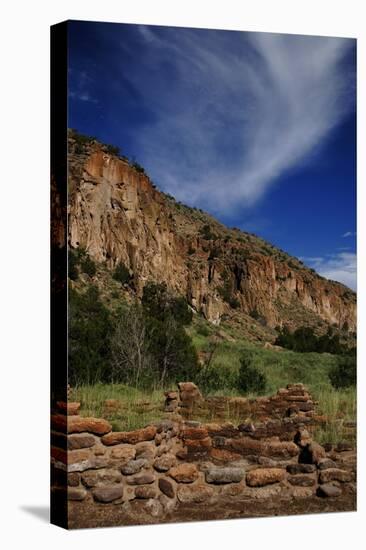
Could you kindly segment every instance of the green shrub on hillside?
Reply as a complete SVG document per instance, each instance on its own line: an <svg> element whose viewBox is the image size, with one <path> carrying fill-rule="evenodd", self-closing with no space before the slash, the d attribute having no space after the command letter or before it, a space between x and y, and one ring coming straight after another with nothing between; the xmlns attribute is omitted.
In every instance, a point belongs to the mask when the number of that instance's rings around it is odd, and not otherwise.
<svg viewBox="0 0 366 550"><path fill-rule="evenodd" d="M115 268L115 269L113 273L113 278L118 281L122 284L125 284L129 282L131 277L128 269L123 262L119 262Z"/></svg>
<svg viewBox="0 0 366 550"><path fill-rule="evenodd" d="M240 306L240 302L235 296L231 296L228 303L229 303L230 307L232 307L234 309L238 309Z"/></svg>
<svg viewBox="0 0 366 550"><path fill-rule="evenodd" d="M330 353L336 355L349 352L349 348L340 343L339 334L332 334L332 331L328 329L327 333L321 336L317 336L312 328L308 327L299 327L292 334L286 326L280 332L275 342L275 344L291 350L303 353L307 352Z"/></svg>
<svg viewBox="0 0 366 550"><path fill-rule="evenodd" d="M334 388L339 389L347 388L352 386L356 386L357 376L356 355L355 351L349 355L340 357L337 365L330 370L329 377L331 383Z"/></svg>
<svg viewBox="0 0 366 550"><path fill-rule="evenodd" d="M112 341L113 359L113 381L132 384L136 387L150 387L156 385L163 386L168 383L175 383L179 380L194 378L198 365L197 353L192 343L192 339L186 332L184 327L192 322L192 313L185 299L171 294L165 284L148 283L144 289L141 305L133 304L120 310L116 328Z"/></svg>
<svg viewBox="0 0 366 550"><path fill-rule="evenodd" d="M156 283L150 282L144 287L142 299L142 305L148 316L161 321L164 321L170 317L173 317L177 323L183 326L189 325L192 321L192 312L187 303L184 297L174 296L168 289L165 283Z"/></svg>
<svg viewBox="0 0 366 550"><path fill-rule="evenodd" d="M132 164L133 168L139 173L145 174L145 169L136 161L135 160Z"/></svg>
<svg viewBox="0 0 366 550"><path fill-rule="evenodd" d="M216 234L212 232L210 225L206 224L200 228L199 233L205 240L214 240L218 237L217 236Z"/></svg>
<svg viewBox="0 0 366 550"><path fill-rule="evenodd" d="M237 381L237 388L242 392L246 394L251 393L263 393L266 388L266 383L267 383L265 374L253 365L252 359L250 355L243 355L240 360L240 364Z"/></svg>
<svg viewBox="0 0 366 550"><path fill-rule="evenodd" d="M118 146L110 145L106 145L105 147L107 152L112 155L119 156L121 155L120 149Z"/></svg>
<svg viewBox="0 0 366 550"><path fill-rule="evenodd" d="M198 357L191 338L184 327L192 322L192 313L183 297L173 296L164 285L150 283L144 292L142 305L136 302L129 305L124 305L112 315L102 302L97 288L92 286L83 294L70 288L69 303L69 374L71 384L91 384L99 382L125 383L138 387L164 386L168 383L173 384L180 380L194 379L197 375L198 365Z"/></svg>
<svg viewBox="0 0 366 550"><path fill-rule="evenodd" d="M75 251L71 249L69 249L68 254L68 277L74 281L78 279L79 272L78 269L78 257Z"/></svg>
<svg viewBox="0 0 366 550"><path fill-rule="evenodd" d="M95 275L97 270L95 262L87 255L85 255L81 261L80 264L81 271L85 273L91 277Z"/></svg>
<svg viewBox="0 0 366 550"><path fill-rule="evenodd" d="M80 272L84 273L92 277L96 274L97 270L96 264L92 258L90 257L85 249L81 247L77 249L69 249L68 254L68 277L73 280L77 280Z"/></svg>
<svg viewBox="0 0 366 550"><path fill-rule="evenodd" d="M69 381L72 386L81 383L89 384L109 380L110 356L110 339L113 332L113 325L109 311L101 302L99 292L96 287L92 286L84 293L79 293L71 288L69 290L69 324L68 347L69 362L68 367Z"/></svg>

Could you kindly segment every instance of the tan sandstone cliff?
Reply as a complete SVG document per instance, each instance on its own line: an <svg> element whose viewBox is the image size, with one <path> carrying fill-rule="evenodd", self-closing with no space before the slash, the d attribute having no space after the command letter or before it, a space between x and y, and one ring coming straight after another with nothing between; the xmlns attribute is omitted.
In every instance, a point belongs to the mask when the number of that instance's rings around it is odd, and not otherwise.
<svg viewBox="0 0 366 550"><path fill-rule="evenodd" d="M127 160L108 153L107 148L93 140L80 150L71 136L69 142L69 191L68 224L69 246L73 248L82 247L98 262L102 262L112 269L121 261L131 272L133 289L139 297L147 281L164 281L174 292L184 295L194 310L203 314L210 322L219 324L223 315L249 315L270 327L288 325L293 328L303 325L335 324L339 327L347 326L352 332L356 325L356 297L354 292L342 285L322 278L299 261L255 236L235 229L228 229L204 212L181 205L172 198L156 189L146 174L133 167Z"/></svg>

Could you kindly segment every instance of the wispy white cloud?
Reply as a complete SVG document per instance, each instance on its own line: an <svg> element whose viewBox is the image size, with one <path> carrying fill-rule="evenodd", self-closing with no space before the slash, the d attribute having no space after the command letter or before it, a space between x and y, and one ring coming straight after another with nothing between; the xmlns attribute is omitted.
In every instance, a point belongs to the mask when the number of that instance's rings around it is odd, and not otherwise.
<svg viewBox="0 0 366 550"><path fill-rule="evenodd" d="M94 98L87 92L81 92L69 91L69 97L73 99L77 99L81 101L89 102L94 103L98 103L98 100Z"/></svg>
<svg viewBox="0 0 366 550"><path fill-rule="evenodd" d="M326 137L352 107L353 76L344 66L343 61L353 41L345 39L250 33L227 34L222 32L167 29L140 26L140 41L146 45L146 53L139 66L128 75L131 83L137 87L151 109L153 122L147 124L140 137L141 160L158 184L182 200L202 206L218 213L252 204L263 196L280 176L304 163L323 143Z"/></svg>
<svg viewBox="0 0 366 550"><path fill-rule="evenodd" d="M342 235L343 238L346 238L356 236L356 232L348 231L343 234Z"/></svg>
<svg viewBox="0 0 366 550"><path fill-rule="evenodd" d="M73 68L69 68L69 75L72 79L76 87L68 90L68 95L71 99L75 99L80 101L93 103L97 104L98 100L90 93L89 89L93 82L93 80L86 71L77 71Z"/></svg>
<svg viewBox="0 0 366 550"><path fill-rule="evenodd" d="M315 269L320 275L329 279L341 282L350 288L356 291L357 281L357 271L356 254L352 252L341 252L334 254L329 254L324 257L318 257L314 258L310 257L303 258L304 262Z"/></svg>

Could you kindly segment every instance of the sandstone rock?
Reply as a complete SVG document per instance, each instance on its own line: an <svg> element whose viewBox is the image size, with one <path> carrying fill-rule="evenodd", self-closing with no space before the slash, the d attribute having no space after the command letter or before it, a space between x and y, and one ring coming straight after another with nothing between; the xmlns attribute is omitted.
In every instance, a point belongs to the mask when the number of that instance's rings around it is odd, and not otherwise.
<svg viewBox="0 0 366 550"><path fill-rule="evenodd" d="M201 426L201 422L196 420L185 420L184 422L184 426L192 428L199 428Z"/></svg>
<svg viewBox="0 0 366 550"><path fill-rule="evenodd" d="M291 485L303 487L310 487L314 485L315 485L315 479L312 477L308 475L304 474L299 474L288 477L288 480Z"/></svg>
<svg viewBox="0 0 366 550"><path fill-rule="evenodd" d="M120 460L124 462L127 462L135 458L136 453L137 451L133 446L129 445L120 445L111 449L110 456L112 459L116 459Z"/></svg>
<svg viewBox="0 0 366 550"><path fill-rule="evenodd" d="M73 473L69 473L67 477L69 487L75 487L79 485L80 479L80 474L75 472Z"/></svg>
<svg viewBox="0 0 366 550"><path fill-rule="evenodd" d="M108 466L108 461L103 457L96 457L92 454L90 458L81 459L73 463L69 463L67 467L67 472L82 472L89 469L95 469L104 468ZM80 452L82 451L69 451L73 453Z"/></svg>
<svg viewBox="0 0 366 550"><path fill-rule="evenodd" d="M348 482L352 481L352 473L347 470L344 470L336 468L330 468L320 471L319 476L319 482L322 484L326 484L332 481L336 481L344 483L344 482Z"/></svg>
<svg viewBox="0 0 366 550"><path fill-rule="evenodd" d="M179 483L191 483L195 481L198 477L198 472L197 468L195 464L184 463L175 467L170 470L169 474L173 479Z"/></svg>
<svg viewBox="0 0 366 550"><path fill-rule="evenodd" d="M148 466L148 461L145 459L140 458L138 459L129 461L128 463L123 466L122 465L121 472L125 475L130 475L135 474L141 471L143 468Z"/></svg>
<svg viewBox="0 0 366 550"><path fill-rule="evenodd" d="M88 449L80 449L76 450L72 450L67 452L67 461L69 465L86 460L92 460L94 457L93 453Z"/></svg>
<svg viewBox="0 0 366 550"><path fill-rule="evenodd" d="M96 442L95 438L91 435L87 434L71 434L73 435L68 435L67 441L68 447L69 450L73 450L92 447L95 443Z"/></svg>
<svg viewBox="0 0 366 550"><path fill-rule="evenodd" d="M71 500L76 501L80 501L84 500L87 495L87 491L82 487L68 487L67 494L68 499Z"/></svg>
<svg viewBox="0 0 366 550"><path fill-rule="evenodd" d="M302 394L300 393L299 395L293 394L289 395L286 397L286 401L291 402L306 402L311 399L310 398L309 394Z"/></svg>
<svg viewBox="0 0 366 550"><path fill-rule="evenodd" d="M157 494L156 490L154 487L150 486L139 486L135 488L135 498L142 499L152 499L156 498Z"/></svg>
<svg viewBox="0 0 366 550"><path fill-rule="evenodd" d="M287 472L288 472L293 475L300 474L307 474L312 473L316 471L316 466L312 464L305 464L295 463L293 464L289 464L286 466Z"/></svg>
<svg viewBox="0 0 366 550"><path fill-rule="evenodd" d="M136 458L142 458L152 461L156 454L156 448L154 444L155 443L146 442L142 442L137 444L136 445L135 450L136 454Z"/></svg>
<svg viewBox="0 0 366 550"><path fill-rule="evenodd" d="M290 458L295 456L299 454L299 450L296 444L292 442L282 441L273 441L268 443L265 449L265 453L267 456L281 458Z"/></svg>
<svg viewBox="0 0 366 550"><path fill-rule="evenodd" d="M186 448L189 455L204 455L210 452L211 446L211 439L212 438L208 437L204 439L185 440L184 443Z"/></svg>
<svg viewBox="0 0 366 550"><path fill-rule="evenodd" d="M245 472L242 468L229 467L224 468L213 468L207 471L206 470L205 478L207 483L219 484L236 483L240 482L244 478Z"/></svg>
<svg viewBox="0 0 366 550"><path fill-rule="evenodd" d="M279 461L268 457L263 456L249 455L246 458L249 462L261 465L261 466L270 467L279 467Z"/></svg>
<svg viewBox="0 0 366 550"><path fill-rule="evenodd" d="M112 502L123 497L123 486L121 484L110 487L100 487L93 489L92 493L94 500L103 503L107 503Z"/></svg>
<svg viewBox="0 0 366 550"><path fill-rule="evenodd" d="M122 477L121 473L117 470L111 469L103 469L99 470L92 470L82 473L81 478L83 483L86 487L91 488L98 486L103 486L111 484L119 483L122 481Z"/></svg>
<svg viewBox="0 0 366 550"><path fill-rule="evenodd" d="M97 445L92 448L94 449L92 449L95 456L104 456L106 454L106 450L104 446L100 445Z"/></svg>
<svg viewBox="0 0 366 550"><path fill-rule="evenodd" d="M320 459L317 466L318 466L319 470L324 470L330 468L336 468L337 466L335 462L329 458L322 458L324 459Z"/></svg>
<svg viewBox="0 0 366 550"><path fill-rule="evenodd" d="M295 391L299 390L303 391L307 391L307 390L306 386L302 383L291 383L287 385L287 391L288 389L291 393L294 389Z"/></svg>
<svg viewBox="0 0 366 550"><path fill-rule="evenodd" d="M153 424L157 428L157 432L159 433L163 432L167 432L171 430L175 427L175 423L173 421L164 419L165 420L162 420Z"/></svg>
<svg viewBox="0 0 366 550"><path fill-rule="evenodd" d="M215 423L208 423L203 426L207 431L209 436L220 436L226 438L230 438L235 436L239 434L240 426L237 429L231 422L226 422L221 424Z"/></svg>
<svg viewBox="0 0 366 550"><path fill-rule="evenodd" d="M155 439L155 443L158 447L160 445L165 437L165 434L159 433L157 433L154 439Z"/></svg>
<svg viewBox="0 0 366 550"><path fill-rule="evenodd" d="M235 439L227 439L224 446L230 450L245 456L246 455L260 455L264 454L265 444L261 441L259 441L246 437Z"/></svg>
<svg viewBox="0 0 366 550"><path fill-rule="evenodd" d="M150 473L143 473L145 474L140 474L133 477L128 477L127 479L127 483L131 485L147 485L152 483L156 480L154 474Z"/></svg>
<svg viewBox="0 0 366 550"><path fill-rule="evenodd" d="M178 486L177 492L177 496L178 500L182 503L192 503L199 504L205 502L211 498L214 494L213 488L208 486L204 484L196 484L194 485L182 485Z"/></svg>
<svg viewBox="0 0 366 550"><path fill-rule="evenodd" d="M176 457L181 460L186 461L184 460L189 460L187 459L191 457L189 457L187 448L183 448L185 449L179 449L176 453Z"/></svg>
<svg viewBox="0 0 366 550"><path fill-rule="evenodd" d="M154 467L157 471L162 472L168 471L171 467L175 466L176 462L176 457L169 453L156 459L153 464Z"/></svg>
<svg viewBox="0 0 366 550"><path fill-rule="evenodd" d="M283 490L280 483L276 484L260 487L246 487L243 491L243 495L251 499L261 500L264 499L270 499L280 494Z"/></svg>
<svg viewBox="0 0 366 550"><path fill-rule="evenodd" d="M102 437L103 444L108 445L115 445L121 443L126 443L135 444L139 442L153 440L157 432L156 426L148 426L138 430L127 432L113 432L106 435Z"/></svg>
<svg viewBox="0 0 366 550"><path fill-rule="evenodd" d="M322 497L337 497L341 495L342 494L342 490L337 486L333 484L329 483L321 485L318 489L317 494Z"/></svg>
<svg viewBox="0 0 366 550"><path fill-rule="evenodd" d="M180 391L188 392L192 392L199 391L197 385L191 382L181 382L177 384Z"/></svg>
<svg viewBox="0 0 366 550"><path fill-rule="evenodd" d="M178 398L178 392L176 391L168 391L164 392L165 397L169 400L177 400Z"/></svg>
<svg viewBox="0 0 366 550"><path fill-rule="evenodd" d="M96 418L89 417L69 416L67 422L67 427L68 433L72 433L89 432L97 435L101 435L109 433L112 429L111 424L105 420Z"/></svg>
<svg viewBox="0 0 366 550"><path fill-rule="evenodd" d="M208 437L208 433L206 428L202 427L194 428L186 427L182 430L181 434L183 439L186 440L202 440L207 438Z"/></svg>
<svg viewBox="0 0 366 550"><path fill-rule="evenodd" d="M160 457L166 453L169 453L172 447L172 445L171 441L164 441L156 450L156 456L159 457Z"/></svg>
<svg viewBox="0 0 366 550"><path fill-rule="evenodd" d="M229 463L227 462L232 462L241 458L241 455L237 453L232 452L225 449L212 448L210 452L210 457L215 461Z"/></svg>
<svg viewBox="0 0 366 550"><path fill-rule="evenodd" d="M252 470L246 474L246 480L247 484L251 487L261 487L270 484L279 482L284 480L285 476L285 472L283 469L275 468L263 468Z"/></svg>
<svg viewBox="0 0 366 550"><path fill-rule="evenodd" d="M172 482L169 480L165 478L160 478L158 482L159 489L164 493L167 497L172 498L175 496L174 486Z"/></svg>

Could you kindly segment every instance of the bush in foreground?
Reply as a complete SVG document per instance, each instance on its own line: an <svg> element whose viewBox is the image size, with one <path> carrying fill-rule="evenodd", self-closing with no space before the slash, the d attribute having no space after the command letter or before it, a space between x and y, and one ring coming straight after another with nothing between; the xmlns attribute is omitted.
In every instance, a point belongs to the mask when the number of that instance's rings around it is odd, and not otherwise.
<svg viewBox="0 0 366 550"><path fill-rule="evenodd" d="M356 353L351 354L346 356L341 356L337 365L330 370L329 377L331 383L334 388L339 389L347 388L352 386L356 386L357 376Z"/></svg>
<svg viewBox="0 0 366 550"><path fill-rule="evenodd" d="M256 367L253 364L252 358L249 356L243 356L240 360L240 364L237 381L237 386L240 391L246 394L249 393L262 393L265 391L267 382L265 374Z"/></svg>

